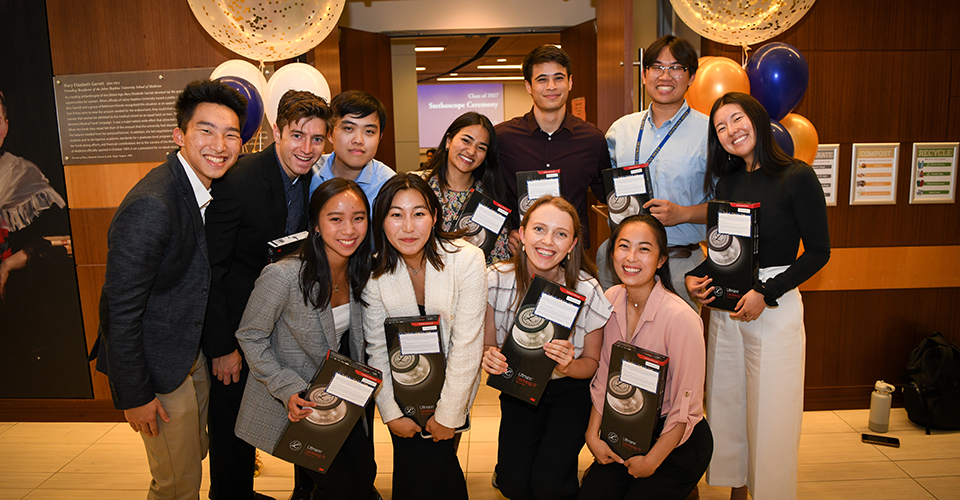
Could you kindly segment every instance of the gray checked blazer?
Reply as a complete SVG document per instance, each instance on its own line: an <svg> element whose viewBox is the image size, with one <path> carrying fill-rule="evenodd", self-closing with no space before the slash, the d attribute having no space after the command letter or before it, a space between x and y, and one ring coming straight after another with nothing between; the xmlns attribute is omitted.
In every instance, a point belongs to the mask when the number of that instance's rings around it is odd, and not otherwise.
<svg viewBox="0 0 960 500"><path fill-rule="evenodd" d="M318 310L305 303L299 284L300 259L291 257L265 267L258 278L243 315L236 336L249 364L250 370L235 428L236 435L257 448L272 453L289 421L287 417L287 403L290 397L306 389L329 350L338 348L332 310L329 305ZM363 360L363 334L361 305L354 301L350 291L350 346L354 359Z"/></svg>

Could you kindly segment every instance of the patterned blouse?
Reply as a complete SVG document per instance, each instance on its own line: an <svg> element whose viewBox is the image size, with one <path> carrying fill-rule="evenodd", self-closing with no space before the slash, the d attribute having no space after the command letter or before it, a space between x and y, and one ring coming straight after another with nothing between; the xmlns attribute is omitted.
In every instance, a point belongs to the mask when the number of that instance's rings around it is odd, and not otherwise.
<svg viewBox="0 0 960 500"><path fill-rule="evenodd" d="M437 177L428 177L429 171L412 172L426 179L440 201L442 207L443 229L448 232L453 228L460 210L469 198L471 191L456 191L449 189L441 191ZM507 224L505 223L500 232L493 250L490 255L485 258L488 265L510 258L510 254L507 246L508 238ZM473 187L479 192L483 192L482 181L476 179Z"/></svg>

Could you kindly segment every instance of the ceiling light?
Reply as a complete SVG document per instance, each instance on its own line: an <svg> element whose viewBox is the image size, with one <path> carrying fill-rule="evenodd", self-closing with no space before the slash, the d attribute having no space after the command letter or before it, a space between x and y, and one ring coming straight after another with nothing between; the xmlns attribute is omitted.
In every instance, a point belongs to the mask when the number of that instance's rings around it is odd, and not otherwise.
<svg viewBox="0 0 960 500"><path fill-rule="evenodd" d="M458 76L458 73L450 73L450 76Z"/></svg>
<svg viewBox="0 0 960 500"><path fill-rule="evenodd" d="M523 80L524 76L507 76L503 77L440 77L436 79L439 81L479 81L502 80Z"/></svg>
<svg viewBox="0 0 960 500"><path fill-rule="evenodd" d="M426 67L416 67L416 71L425 71L426 69Z"/></svg>
<svg viewBox="0 0 960 500"><path fill-rule="evenodd" d="M445 47L415 47L415 52L441 52L445 50Z"/></svg>
<svg viewBox="0 0 960 500"><path fill-rule="evenodd" d="M518 69L522 69L522 65L518 64L514 65L505 64L503 65L478 65L476 68L486 70L497 70Z"/></svg>
<svg viewBox="0 0 960 500"><path fill-rule="evenodd" d="M508 60L504 58L500 58L496 60L498 61L497 62L505 62Z"/></svg>

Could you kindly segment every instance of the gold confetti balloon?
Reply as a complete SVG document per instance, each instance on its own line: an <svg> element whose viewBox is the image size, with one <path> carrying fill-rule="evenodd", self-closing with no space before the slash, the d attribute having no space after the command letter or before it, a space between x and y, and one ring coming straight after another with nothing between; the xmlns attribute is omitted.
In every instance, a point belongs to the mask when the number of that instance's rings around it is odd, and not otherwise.
<svg viewBox="0 0 960 500"><path fill-rule="evenodd" d="M335 27L342 12L345 0L188 0L191 10L204 29L218 42L228 49L250 59L265 62L289 59L305 53L319 44Z"/></svg>
<svg viewBox="0 0 960 500"><path fill-rule="evenodd" d="M770 39L786 31L803 17L816 0L671 0L672 8L685 24L703 37L724 44L739 46L747 46Z"/></svg>

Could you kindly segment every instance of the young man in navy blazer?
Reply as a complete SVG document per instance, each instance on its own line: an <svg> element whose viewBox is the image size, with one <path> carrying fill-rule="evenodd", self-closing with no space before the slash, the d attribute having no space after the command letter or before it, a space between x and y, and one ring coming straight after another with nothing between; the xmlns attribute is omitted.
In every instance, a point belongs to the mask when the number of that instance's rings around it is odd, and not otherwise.
<svg viewBox="0 0 960 500"><path fill-rule="evenodd" d="M106 272L100 303L100 338L97 369L108 375L115 406L122 410L133 430L141 433L153 477L147 499L198 499L202 472L201 462L207 451L206 429L209 387L205 356L201 352L201 341L211 278L203 216L210 201L211 180L221 177L236 161L241 147L240 130L246 114L247 101L238 92L220 83L204 80L190 83L179 96L176 103L177 126L172 136L180 151L169 153L166 163L153 169L131 189L119 206L109 228Z"/></svg>
<svg viewBox="0 0 960 500"><path fill-rule="evenodd" d="M259 153L244 156L227 175L213 183L212 192L214 199L207 213L206 233L212 272L212 281L204 331L204 351L210 361L211 383L209 422L210 442L210 500L247 500L270 498L253 491L255 447L236 437L234 430L249 370L243 359L235 334L256 280L268 262L268 241L307 230L308 220L310 171L323 152L331 110L323 100L310 92L290 90L279 101L276 123L273 127L274 143Z"/></svg>

